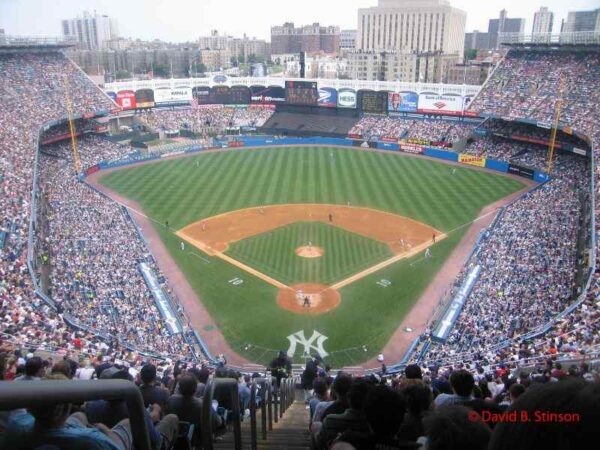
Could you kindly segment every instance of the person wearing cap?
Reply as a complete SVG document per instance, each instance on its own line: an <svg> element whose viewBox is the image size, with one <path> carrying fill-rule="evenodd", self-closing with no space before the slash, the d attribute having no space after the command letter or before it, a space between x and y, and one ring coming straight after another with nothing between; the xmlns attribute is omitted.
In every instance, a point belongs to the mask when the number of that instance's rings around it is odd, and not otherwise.
<svg viewBox="0 0 600 450"><path fill-rule="evenodd" d="M145 408L153 404L157 404L164 409L170 394L167 388L157 385L157 371L155 366L151 364L145 364L140 371L140 377L142 384L140 385L140 389L144 402Z"/></svg>

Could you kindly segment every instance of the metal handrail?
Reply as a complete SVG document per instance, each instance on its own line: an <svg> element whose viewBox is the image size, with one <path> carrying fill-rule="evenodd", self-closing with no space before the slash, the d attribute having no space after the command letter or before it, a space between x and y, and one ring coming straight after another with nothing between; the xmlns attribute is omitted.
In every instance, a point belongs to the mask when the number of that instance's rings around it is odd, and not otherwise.
<svg viewBox="0 0 600 450"><path fill-rule="evenodd" d="M204 450L213 450L212 429L212 403L216 387L223 387L228 389L231 395L232 410L234 434L234 446L235 450L242 450L240 406L237 380L229 378L215 378L206 386L203 398L202 413L201 421L202 427L202 441Z"/></svg>
<svg viewBox="0 0 600 450"><path fill-rule="evenodd" d="M273 415L275 424L276 422L277 424L280 416L279 413L279 404L278 395L280 395L280 388L278 388L277 384L277 380L274 376L271 379L271 385L273 386L271 399L270 400L270 405L273 405L274 409L274 415Z"/></svg>
<svg viewBox="0 0 600 450"><path fill-rule="evenodd" d="M256 412L256 400L257 392L260 388L262 393L261 412L261 440L267 440L267 391L270 392L270 386L266 378L256 378L253 382L251 388L250 400L251 438L251 448L254 450L257 448L257 435Z"/></svg>
<svg viewBox="0 0 600 450"><path fill-rule="evenodd" d="M267 379L266 385L267 389L266 395L264 395L263 403L265 403L267 410L268 428L269 432L273 430L273 403L272 405L273 391L272 380Z"/></svg>
<svg viewBox="0 0 600 450"><path fill-rule="evenodd" d="M82 403L93 400L125 400L129 416L133 438L136 449L141 450L150 450L151 448L149 436L144 416L144 404L140 390L134 383L124 380L69 380L61 381L42 380L23 383L17 383L5 381L0 381L0 410L11 410L21 408L33 408L64 403Z"/></svg>

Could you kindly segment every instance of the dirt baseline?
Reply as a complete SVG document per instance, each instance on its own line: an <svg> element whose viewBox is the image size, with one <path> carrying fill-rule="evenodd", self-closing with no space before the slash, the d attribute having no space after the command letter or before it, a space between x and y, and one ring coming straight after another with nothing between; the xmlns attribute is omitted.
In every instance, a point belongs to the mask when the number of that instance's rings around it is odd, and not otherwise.
<svg viewBox="0 0 600 450"><path fill-rule="evenodd" d="M391 213L368 208L340 205L314 204L287 204L243 209L214 216L189 225L178 231L177 235L194 244L209 255L225 252L230 244L287 225L301 221L328 223L346 230L387 244L395 255L403 254L426 242L432 242L434 234L437 240L445 237L441 232L423 223Z"/></svg>

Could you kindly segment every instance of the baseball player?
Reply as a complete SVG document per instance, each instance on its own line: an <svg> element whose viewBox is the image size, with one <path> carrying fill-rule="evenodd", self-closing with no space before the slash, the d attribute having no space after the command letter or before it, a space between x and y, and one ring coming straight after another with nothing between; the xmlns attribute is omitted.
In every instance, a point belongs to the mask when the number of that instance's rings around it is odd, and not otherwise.
<svg viewBox="0 0 600 450"><path fill-rule="evenodd" d="M432 240L435 245L436 242L436 235L437 234L433 233Z"/></svg>
<svg viewBox="0 0 600 450"><path fill-rule="evenodd" d="M431 258L431 252L430 248L427 248L425 254L425 258Z"/></svg>
<svg viewBox="0 0 600 450"><path fill-rule="evenodd" d="M329 222L333 222L333 217L331 213L329 215Z"/></svg>
<svg viewBox="0 0 600 450"><path fill-rule="evenodd" d="M206 229L206 224L204 221L202 224L202 231L205 231Z"/></svg>
<svg viewBox="0 0 600 450"><path fill-rule="evenodd" d="M311 306L310 298L307 296L304 297L303 306L305 308L310 308Z"/></svg>
<svg viewBox="0 0 600 450"><path fill-rule="evenodd" d="M184 251L185 250L185 246L184 242L181 242L180 245L181 251Z"/></svg>

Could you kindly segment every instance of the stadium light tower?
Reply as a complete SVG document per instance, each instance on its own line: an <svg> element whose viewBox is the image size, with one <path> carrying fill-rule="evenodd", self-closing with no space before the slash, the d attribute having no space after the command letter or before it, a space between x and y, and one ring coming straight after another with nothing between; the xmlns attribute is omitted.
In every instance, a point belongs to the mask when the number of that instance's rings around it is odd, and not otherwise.
<svg viewBox="0 0 600 450"><path fill-rule="evenodd" d="M548 151L547 172L550 176L552 170L554 157L556 139L557 131L563 99L565 85L564 78L562 72L559 79L559 93L558 98L555 105L554 117L552 126L551 135Z"/></svg>
<svg viewBox="0 0 600 450"><path fill-rule="evenodd" d="M68 116L69 128L71 136L72 147L73 151L73 160L75 175L78 176L80 166L79 161L77 141L74 123L73 122L73 113L71 99L69 89L69 85L66 73L63 80L64 81L65 97Z"/></svg>

